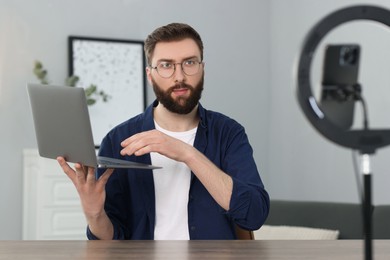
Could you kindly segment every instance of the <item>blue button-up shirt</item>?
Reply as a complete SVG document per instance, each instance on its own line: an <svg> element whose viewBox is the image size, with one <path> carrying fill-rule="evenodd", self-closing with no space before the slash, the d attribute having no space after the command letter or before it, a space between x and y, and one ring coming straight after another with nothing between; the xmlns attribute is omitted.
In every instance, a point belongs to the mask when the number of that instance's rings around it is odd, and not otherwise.
<svg viewBox="0 0 390 260"><path fill-rule="evenodd" d="M212 197L195 175L191 172L191 183L189 192L188 213L188 224L190 239L236 239L235 225L248 230L258 230L264 222L269 212L269 197L263 185L253 157L253 152L244 129L241 125L232 119L219 113L206 110L199 104L198 112L200 119L194 143L194 147L201 152L218 167L233 178L233 188L229 210L224 210ZM116 169L109 179L106 185L106 193L105 210L113 224L114 230L114 239L153 239L155 222L155 197L153 175L152 170L129 169ZM155 101L145 112L119 125L109 132L102 142L99 155L122 159L126 159L142 163L151 164L151 159L149 154L141 156L121 156L119 151L123 148L119 145L123 140L137 133L154 129L153 108L159 103ZM88 228L87 235L89 239L97 239ZM98 177L104 172L100 170L97 173Z"/></svg>

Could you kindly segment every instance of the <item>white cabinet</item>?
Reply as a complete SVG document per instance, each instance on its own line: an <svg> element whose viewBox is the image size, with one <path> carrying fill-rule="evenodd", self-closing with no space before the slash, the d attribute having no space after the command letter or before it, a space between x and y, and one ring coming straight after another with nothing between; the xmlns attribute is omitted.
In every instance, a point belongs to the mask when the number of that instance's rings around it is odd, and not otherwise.
<svg viewBox="0 0 390 260"><path fill-rule="evenodd" d="M55 160L40 157L36 149L23 149L24 166L24 170L23 218L23 240L48 240L67 239L71 240L86 239L86 229L87 225L81 207L79 198L76 189L71 181L62 170Z"/></svg>

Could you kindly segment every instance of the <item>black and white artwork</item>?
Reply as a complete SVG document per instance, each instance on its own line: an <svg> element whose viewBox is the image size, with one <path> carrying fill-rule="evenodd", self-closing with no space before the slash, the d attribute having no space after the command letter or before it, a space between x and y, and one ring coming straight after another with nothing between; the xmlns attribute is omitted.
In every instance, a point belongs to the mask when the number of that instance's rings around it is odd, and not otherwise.
<svg viewBox="0 0 390 260"><path fill-rule="evenodd" d="M97 86L97 92L102 91L108 95L108 99L105 103L97 94L95 104L89 106L90 115L95 144L98 146L103 138L109 130L118 124L144 111L145 107L145 67L143 46L143 42L139 41L95 38L71 36L69 38L69 74L78 76L79 80L75 86L80 87L87 88L92 84Z"/></svg>

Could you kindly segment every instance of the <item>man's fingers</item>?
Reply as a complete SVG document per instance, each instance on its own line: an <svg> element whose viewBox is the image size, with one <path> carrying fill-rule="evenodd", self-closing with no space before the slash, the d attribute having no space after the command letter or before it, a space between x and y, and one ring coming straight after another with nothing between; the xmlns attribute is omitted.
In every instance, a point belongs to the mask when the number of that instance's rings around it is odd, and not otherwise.
<svg viewBox="0 0 390 260"><path fill-rule="evenodd" d="M89 183L95 183L96 181L95 173L95 169L91 167L89 167L87 168L87 172L86 181Z"/></svg>
<svg viewBox="0 0 390 260"><path fill-rule="evenodd" d="M63 157L57 157L57 161L61 167L64 173L73 181L73 180L76 176L76 172L69 166Z"/></svg>
<svg viewBox="0 0 390 260"><path fill-rule="evenodd" d="M108 179L111 175L113 173L114 169L108 169L100 176L99 180L96 180L95 171L96 170L92 167L87 167L77 163L74 164L75 169L74 169L68 165L68 164L63 157L57 157L57 160L64 172L72 181L76 186L76 187L80 184L85 184L86 182L90 184L95 184L97 181L101 182L104 187L108 180Z"/></svg>
<svg viewBox="0 0 390 260"><path fill-rule="evenodd" d="M111 176L114 171L114 169L108 169L100 176L99 181L100 181L105 185L107 182L110 176Z"/></svg>
<svg viewBox="0 0 390 260"><path fill-rule="evenodd" d="M165 135L163 134L159 131L154 129L154 130L147 131L139 133L136 134L126 139L121 142L121 145L123 148L120 152L121 155L132 155L134 152L137 155L142 155L142 153L138 152L138 154L137 153L137 151L143 148L152 144L161 143L161 137L162 139Z"/></svg>
<svg viewBox="0 0 390 260"><path fill-rule="evenodd" d="M81 183L85 183L87 175L87 172L86 172L84 167L80 164L79 163L75 163L76 176L79 182Z"/></svg>
<svg viewBox="0 0 390 260"><path fill-rule="evenodd" d="M106 169L106 171L98 178L100 179L96 179L96 175L95 170L94 168L90 168L89 167L88 172L86 179L87 183L94 184L98 182L104 187L112 173L113 173L114 169Z"/></svg>
<svg viewBox="0 0 390 260"><path fill-rule="evenodd" d="M70 166L68 165L63 157L57 157L57 161L60 165L64 172L66 173L72 170Z"/></svg>

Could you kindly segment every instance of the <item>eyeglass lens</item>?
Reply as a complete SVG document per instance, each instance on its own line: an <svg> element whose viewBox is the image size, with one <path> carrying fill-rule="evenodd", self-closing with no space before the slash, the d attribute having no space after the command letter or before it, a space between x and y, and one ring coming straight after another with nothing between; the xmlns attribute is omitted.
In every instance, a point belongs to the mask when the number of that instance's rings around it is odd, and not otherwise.
<svg viewBox="0 0 390 260"><path fill-rule="evenodd" d="M176 65L180 65L180 66L185 75L191 76L194 75L198 73L200 68L201 62L192 60L187 60L180 63L162 62L159 63L155 68L160 76L166 78L167 78L171 77L174 73L176 69Z"/></svg>

